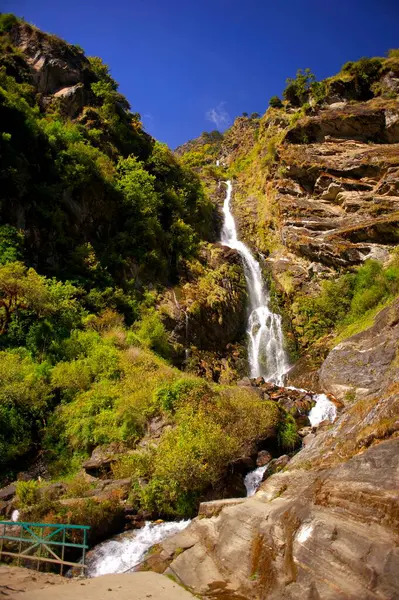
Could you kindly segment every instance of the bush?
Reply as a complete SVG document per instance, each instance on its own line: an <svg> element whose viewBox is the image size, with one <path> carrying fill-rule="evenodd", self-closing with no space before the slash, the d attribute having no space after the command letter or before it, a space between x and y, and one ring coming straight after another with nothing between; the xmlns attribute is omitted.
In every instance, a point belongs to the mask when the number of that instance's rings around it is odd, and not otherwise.
<svg viewBox="0 0 399 600"><path fill-rule="evenodd" d="M283 104L281 100L278 96L272 96L269 101L269 106L271 106L273 108L282 108L283 106Z"/></svg>
<svg viewBox="0 0 399 600"><path fill-rule="evenodd" d="M300 69L297 72L295 79L290 78L286 79L287 85L283 93L283 97L292 105L297 107L301 106L308 101L312 87L316 82L316 78L309 68L304 70Z"/></svg>
<svg viewBox="0 0 399 600"><path fill-rule="evenodd" d="M166 357L170 356L171 349L168 340L168 334L162 322L159 313L153 308L147 310L139 321L133 326L134 337L128 337L133 344L135 340L144 347L154 351L161 356Z"/></svg>
<svg viewBox="0 0 399 600"><path fill-rule="evenodd" d="M18 19L17 18L14 14L8 13L2 13L4 14L0 14L0 32L3 33L10 31L14 25L18 23Z"/></svg>
<svg viewBox="0 0 399 600"><path fill-rule="evenodd" d="M399 58L399 49L390 49L388 52L388 57L391 58Z"/></svg>
<svg viewBox="0 0 399 600"><path fill-rule="evenodd" d="M51 389L48 382L49 376L49 369L46 363L39 365L34 362L27 353L12 351L7 352L0 352L0 465L4 465L13 459L26 453L33 445L39 430L43 427L43 422L48 410L51 398Z"/></svg>
<svg viewBox="0 0 399 600"><path fill-rule="evenodd" d="M320 294L314 298L304 297L299 298L296 304L295 309L298 314L297 324L304 346L313 343L320 338L336 329L339 331L348 326L363 321L368 324L366 316L397 296L399 292L399 253L395 250L388 266L384 268L378 261L368 260L358 269L356 273L343 275L334 281L323 281Z"/></svg>
<svg viewBox="0 0 399 600"><path fill-rule="evenodd" d="M41 495L40 490L40 483L34 480L30 480L28 481L18 481L16 484L16 495L18 503L18 508L23 508L35 505L35 504L39 503Z"/></svg>

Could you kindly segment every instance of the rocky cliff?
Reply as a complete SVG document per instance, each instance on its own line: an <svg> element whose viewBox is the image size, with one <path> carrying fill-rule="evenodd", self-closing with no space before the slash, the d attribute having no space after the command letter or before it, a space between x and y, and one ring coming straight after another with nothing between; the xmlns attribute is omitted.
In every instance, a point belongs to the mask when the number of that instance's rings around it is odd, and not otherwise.
<svg viewBox="0 0 399 600"><path fill-rule="evenodd" d="M399 343L398 267L397 263L399 188L399 104L397 99L399 67L397 59L382 59L376 73L367 81L356 76L354 66L345 66L341 74L322 83L323 96L315 99L310 91L299 106L292 99L268 110L261 119L240 117L216 144L221 167L213 167L214 155L201 138L178 150L190 162L195 154L196 168L212 191L211 179L219 177L222 168L234 179L234 211L240 223L241 236L262 256L274 297L286 321L287 334L295 337L300 357L288 375L289 383L330 393L342 403L336 420L305 431L301 451L281 464L282 471L266 470L263 482L253 498L204 503L196 520L183 532L163 543L147 560L145 567L170 574L196 593L208 598L321 599L393 599L399 594L398 513Z"/></svg>

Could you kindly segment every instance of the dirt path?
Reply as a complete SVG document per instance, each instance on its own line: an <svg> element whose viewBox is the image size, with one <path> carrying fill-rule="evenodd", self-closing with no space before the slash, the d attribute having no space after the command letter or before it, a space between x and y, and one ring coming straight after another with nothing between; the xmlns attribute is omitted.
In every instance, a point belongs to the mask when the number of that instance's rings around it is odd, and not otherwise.
<svg viewBox="0 0 399 600"><path fill-rule="evenodd" d="M145 572L117 575L107 575L91 579L68 580L56 575L35 572L24 568L0 566L0 600L11 600L148 600L191 600L195 597L167 577L150 572Z"/></svg>

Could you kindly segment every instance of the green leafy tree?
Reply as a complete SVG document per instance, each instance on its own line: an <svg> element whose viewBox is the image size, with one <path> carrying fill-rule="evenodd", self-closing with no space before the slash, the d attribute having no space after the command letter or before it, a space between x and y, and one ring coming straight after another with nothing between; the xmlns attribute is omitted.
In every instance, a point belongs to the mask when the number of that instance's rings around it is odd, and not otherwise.
<svg viewBox="0 0 399 600"><path fill-rule="evenodd" d="M308 102L309 97L312 86L316 82L316 78L309 68L304 70L300 69L297 72L295 79L289 78L286 80L287 86L283 92L283 96L291 105L299 107Z"/></svg>
<svg viewBox="0 0 399 600"><path fill-rule="evenodd" d="M281 100L278 96L272 96L269 101L269 106L271 106L273 108L282 108L283 106L283 104Z"/></svg>

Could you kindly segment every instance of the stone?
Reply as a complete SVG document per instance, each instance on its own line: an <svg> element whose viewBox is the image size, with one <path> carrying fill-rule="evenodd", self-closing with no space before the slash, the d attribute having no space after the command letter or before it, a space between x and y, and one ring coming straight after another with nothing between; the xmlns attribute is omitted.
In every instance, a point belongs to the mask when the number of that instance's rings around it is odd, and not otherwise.
<svg viewBox="0 0 399 600"><path fill-rule="evenodd" d="M287 471L273 475L264 482L256 495L236 503L225 504L217 515L213 514L210 518L196 518L184 531L184 539L178 534L161 543L157 553L164 561L165 574L171 573L196 594L212 597L212 590L218 589L222 595L247 599L268 598L275 600L312 600L319 598L334 600L341 597L347 600L394 598L399 595L399 555L396 544L396 538L399 527L397 505L399 498L399 439L380 443L344 463L328 469Z"/></svg>
<svg viewBox="0 0 399 600"><path fill-rule="evenodd" d="M263 476L262 482L264 481L269 477L276 473L281 471L287 466L290 461L290 457L287 455L283 455L278 458L274 459L270 462L268 467Z"/></svg>
<svg viewBox="0 0 399 600"><path fill-rule="evenodd" d="M265 450L261 450L258 454L256 460L256 465L257 467L261 467L268 464L272 460L272 456L269 452Z"/></svg>
<svg viewBox="0 0 399 600"><path fill-rule="evenodd" d="M209 501L211 502L202 502L200 505L198 515L207 517L207 518L211 517L216 516L226 507L232 506L244 502L246 498L228 498L228 499Z"/></svg>
<svg viewBox="0 0 399 600"><path fill-rule="evenodd" d="M345 403L352 402L354 397L365 397L377 393L385 386L387 381L399 381L399 366L397 362L397 351L399 343L399 298L377 315L373 326L358 334L353 336L342 342L332 349L323 364L320 371L320 382L324 391L332 394L337 398Z"/></svg>
<svg viewBox="0 0 399 600"><path fill-rule="evenodd" d="M59 99L61 102L63 111L68 117L73 118L77 116L81 112L83 107L87 102L87 95L85 91L83 83L78 83L75 85L63 88L55 93L54 97Z"/></svg>
<svg viewBox="0 0 399 600"><path fill-rule="evenodd" d="M298 430L298 435L303 438L304 438L313 431L311 426L307 426Z"/></svg>
<svg viewBox="0 0 399 600"><path fill-rule="evenodd" d="M83 467L87 474L96 477L106 478L111 472L111 465L116 459L116 455L121 452L122 449L116 444L112 444L109 446L99 446L93 450L91 457L83 463Z"/></svg>
<svg viewBox="0 0 399 600"><path fill-rule="evenodd" d="M15 495L16 491L16 487L13 483L1 489L0 490L0 500L3 501L8 501L12 499Z"/></svg>

